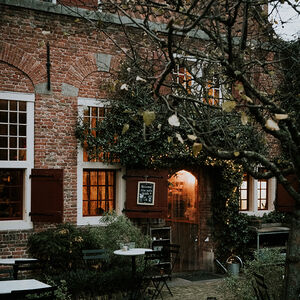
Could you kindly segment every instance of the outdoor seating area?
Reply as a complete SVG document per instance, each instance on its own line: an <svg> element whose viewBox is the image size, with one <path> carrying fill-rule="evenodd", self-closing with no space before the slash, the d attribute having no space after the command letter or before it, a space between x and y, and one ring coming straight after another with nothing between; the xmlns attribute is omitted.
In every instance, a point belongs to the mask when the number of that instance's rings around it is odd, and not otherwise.
<svg viewBox="0 0 300 300"><path fill-rule="evenodd" d="M0 279L0 299L23 299L32 294L35 299L108 299L166 299L205 299L210 298L220 300L243 299L243 295L252 295L254 299L279 299L283 285L284 263L285 256L281 253L280 249L259 248L247 260L227 260L219 264L215 263L215 270L218 274L200 270L196 271L177 272L184 249L179 244L175 244L167 239L160 239L151 244L152 238L145 234L125 216L107 215L105 226L95 227L79 227L69 224L63 224L53 228L33 234L30 238L28 244L28 257L20 258L6 258L0 259L0 264L4 269L7 276ZM202 286L213 286L202 292ZM235 272L232 272L234 264L238 265ZM229 258L237 258L235 254ZM200 289L201 295L197 294ZM156 238L158 233L156 229Z"/></svg>

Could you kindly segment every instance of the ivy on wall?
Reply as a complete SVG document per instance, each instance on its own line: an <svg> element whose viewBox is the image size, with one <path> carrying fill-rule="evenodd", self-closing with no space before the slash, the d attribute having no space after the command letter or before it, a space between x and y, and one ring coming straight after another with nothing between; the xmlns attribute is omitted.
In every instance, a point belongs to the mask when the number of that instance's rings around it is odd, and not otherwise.
<svg viewBox="0 0 300 300"><path fill-rule="evenodd" d="M110 91L109 112L101 122L97 122L95 127L91 128L90 124L81 119L77 123L76 136L81 146L85 148L90 158L98 157L101 152L104 162L112 164L116 162L128 168L166 168L170 170L170 174L182 168L199 168L206 166L213 167L218 178L212 205L213 215L211 222L213 228L215 244L218 256L226 256L229 252L234 252L239 255L243 255L243 249L249 242L248 217L239 213L238 188L241 182L243 172L238 163L216 159L202 149L201 145L195 142L193 134L189 126L177 117L176 112L170 111L166 103L158 101L153 95L152 87L143 79L143 75L131 65L125 62L122 66L117 79L105 88ZM256 141L262 137L250 133L251 126L242 127L233 125L229 135L238 136L235 143L246 147L260 145L262 143ZM234 116L218 118L218 114L222 114L222 111L214 110L209 113L212 118L211 123L218 122L224 122L223 126L230 126L237 121ZM219 143L225 142L213 132L211 137ZM177 110L187 109L184 103L177 103Z"/></svg>

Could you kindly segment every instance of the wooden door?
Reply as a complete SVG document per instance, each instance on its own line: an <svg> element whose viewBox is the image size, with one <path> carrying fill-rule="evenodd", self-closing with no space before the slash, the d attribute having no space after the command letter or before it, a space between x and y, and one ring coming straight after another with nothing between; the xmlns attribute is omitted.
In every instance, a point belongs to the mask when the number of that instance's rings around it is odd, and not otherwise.
<svg viewBox="0 0 300 300"><path fill-rule="evenodd" d="M178 266L176 266L176 271L185 271L200 270L200 243L199 230L200 226L199 221L199 203L198 180L193 174L184 170L182 170L175 173L169 180L168 199L168 223L171 228L171 235L172 243L180 244L180 260Z"/></svg>

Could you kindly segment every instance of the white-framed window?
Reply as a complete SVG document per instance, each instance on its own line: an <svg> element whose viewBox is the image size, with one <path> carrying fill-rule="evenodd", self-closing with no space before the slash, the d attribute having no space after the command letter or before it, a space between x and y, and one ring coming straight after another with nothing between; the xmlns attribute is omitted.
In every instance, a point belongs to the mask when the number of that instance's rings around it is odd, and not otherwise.
<svg viewBox="0 0 300 300"><path fill-rule="evenodd" d="M40 0L43 2L47 2L55 4L57 3L57 0Z"/></svg>
<svg viewBox="0 0 300 300"><path fill-rule="evenodd" d="M35 97L33 93L26 93L1 91L0 94L0 219L1 229L25 229L33 227L29 217L30 207L30 198L31 190L29 176L34 165L34 103Z"/></svg>
<svg viewBox="0 0 300 300"><path fill-rule="evenodd" d="M175 55L175 59L177 60L177 64L172 73L173 79L176 84L175 93L180 93L180 86L182 86L187 93L192 95L196 95L201 98L204 103L211 105L221 105L223 101L222 98L222 91L220 83L217 72L218 71L213 69L218 67L212 65L205 61L198 61L192 57L187 57L180 55Z"/></svg>
<svg viewBox="0 0 300 300"><path fill-rule="evenodd" d="M89 159L83 148L79 146L77 160L78 164L77 171L77 225L85 225L89 224L94 225L101 223L101 217L104 212L114 209L120 215L124 207L125 191L125 180L122 178L126 171L121 166L116 164L112 165L106 164L101 161L101 156L97 159ZM104 116L109 109L107 100L99 100L91 98L84 98L78 97L78 114L93 127L97 122L106 117Z"/></svg>
<svg viewBox="0 0 300 300"><path fill-rule="evenodd" d="M256 179L251 176L245 173L239 191L240 211L247 214L261 216L265 213L267 213L274 210L274 205L276 190L276 178L266 179Z"/></svg>

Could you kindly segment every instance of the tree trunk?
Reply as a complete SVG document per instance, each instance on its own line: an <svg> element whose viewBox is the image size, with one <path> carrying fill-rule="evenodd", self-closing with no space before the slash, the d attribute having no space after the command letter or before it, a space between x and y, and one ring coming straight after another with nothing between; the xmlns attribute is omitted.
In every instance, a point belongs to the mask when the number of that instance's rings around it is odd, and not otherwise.
<svg viewBox="0 0 300 300"><path fill-rule="evenodd" d="M285 278L286 278L285 283L284 300L300 300L300 271L299 273L300 267L300 209L294 212L294 217L292 221L291 228L289 235L287 251Z"/></svg>

